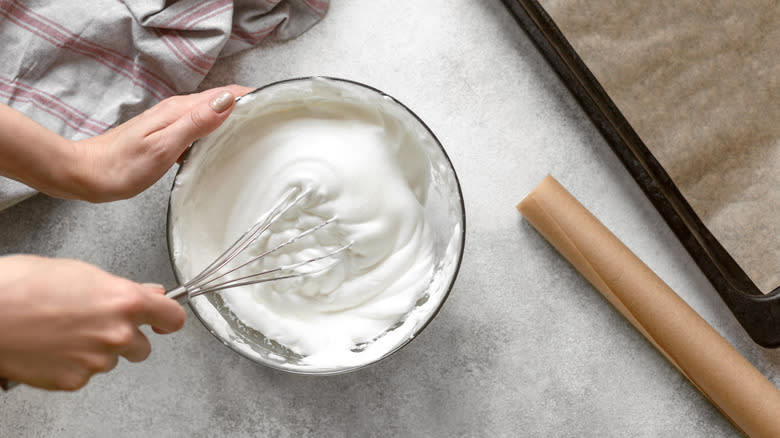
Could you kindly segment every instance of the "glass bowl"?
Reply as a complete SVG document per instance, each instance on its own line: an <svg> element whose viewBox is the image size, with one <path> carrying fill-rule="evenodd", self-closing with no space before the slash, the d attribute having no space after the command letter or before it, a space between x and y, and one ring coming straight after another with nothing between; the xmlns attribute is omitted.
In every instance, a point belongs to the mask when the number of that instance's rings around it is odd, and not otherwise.
<svg viewBox="0 0 780 438"><path fill-rule="evenodd" d="M316 91L325 86L342 101L334 101L333 105L341 105L353 98L369 102L379 111L400 121L418 137L429 166L430 182L424 214L434 234L435 262L434 272L426 290L412 309L397 323L372 341L355 346L349 352L352 360L344 363L322 366L306 362L304 357L298 355L254 329L243 324L224 303L219 292L192 298L189 303L194 313L211 333L232 350L258 363L287 372L318 375L339 374L359 369L387 357L414 339L436 315L450 293L462 260L465 236L465 211L461 188L455 171L442 145L423 121L399 101L376 89L354 81L325 77L307 77L276 82L257 89L245 96L238 98L234 114L241 112L244 105L282 98L303 105L316 100L318 104L322 103ZM188 279L182 272L180 260L187 255L182 254L178 237L181 233L182 221L175 220L180 213L179 198L194 190L209 190L213 187L197 186L198 178L180 178L183 169L187 169L190 158L188 154L178 172L171 191L168 209L167 237L170 257L176 279L181 284ZM220 131L224 126L195 143L189 153L198 148L218 157L220 149Z"/></svg>

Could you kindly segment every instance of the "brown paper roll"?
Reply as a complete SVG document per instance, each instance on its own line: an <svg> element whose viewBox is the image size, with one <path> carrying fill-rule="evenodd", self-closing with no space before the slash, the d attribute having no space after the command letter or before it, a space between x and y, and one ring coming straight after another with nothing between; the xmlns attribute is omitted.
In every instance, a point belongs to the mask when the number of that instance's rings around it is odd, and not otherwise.
<svg viewBox="0 0 780 438"><path fill-rule="evenodd" d="M780 437L780 391L675 293L635 255L551 176L547 176L517 207L524 217L583 275L673 364L738 427L751 437Z"/></svg>

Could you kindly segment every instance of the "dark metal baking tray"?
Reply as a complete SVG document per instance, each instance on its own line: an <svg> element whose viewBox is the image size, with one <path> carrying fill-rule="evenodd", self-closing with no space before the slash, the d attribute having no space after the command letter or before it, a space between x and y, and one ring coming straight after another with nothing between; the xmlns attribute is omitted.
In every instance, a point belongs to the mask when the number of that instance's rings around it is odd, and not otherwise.
<svg viewBox="0 0 780 438"><path fill-rule="evenodd" d="M701 221L664 169L655 158L550 17L537 0L502 0L505 5L554 69L585 111L612 149L701 269L746 331L757 344L769 348L780 348L780 285L768 294L763 294Z"/></svg>

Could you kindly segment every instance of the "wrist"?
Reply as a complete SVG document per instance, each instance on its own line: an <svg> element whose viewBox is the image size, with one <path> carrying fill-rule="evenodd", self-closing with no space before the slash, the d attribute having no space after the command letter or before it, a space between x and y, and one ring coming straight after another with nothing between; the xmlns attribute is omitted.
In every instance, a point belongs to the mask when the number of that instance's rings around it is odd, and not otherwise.
<svg viewBox="0 0 780 438"><path fill-rule="evenodd" d="M95 203L106 202L125 198L117 191L115 182L121 179L121 170L112 165L111 160L106 160L106 153L113 137L108 134L103 134L98 136L71 142L71 159L63 176L73 195L72 198Z"/></svg>
<svg viewBox="0 0 780 438"><path fill-rule="evenodd" d="M4 105L0 105L0 174L24 183L36 189L53 196L69 198L73 198L79 183L79 161L78 152L74 142L70 141L38 124L20 113Z"/></svg>
<svg viewBox="0 0 780 438"><path fill-rule="evenodd" d="M106 173L106 169L101 168L98 162L97 154L101 144L94 144L92 139L97 137L75 141L60 137L60 141L52 148L58 158L47 160L48 166L44 172L48 177L44 187L37 188L48 195L65 199L72 199L93 202L104 202L108 200L103 194L106 185L105 181L100 181L98 177Z"/></svg>
<svg viewBox="0 0 780 438"><path fill-rule="evenodd" d="M48 182L48 188L40 189L45 193L58 198L84 200L84 194L88 185L88 176L84 168L83 157L78 142L62 138L55 147L58 159L47 160L48 167L48 174L50 178Z"/></svg>
<svg viewBox="0 0 780 438"><path fill-rule="evenodd" d="M62 198L94 202L95 191L94 187L98 184L94 181L95 177L93 158L90 154L85 140L76 141L64 139L64 143L59 146L62 159L62 163L56 164L56 169L52 169L52 173L56 186L60 189L60 193L48 193L54 196Z"/></svg>
<svg viewBox="0 0 780 438"><path fill-rule="evenodd" d="M52 143L43 149L48 151L48 156L40 161L43 165L39 167L41 175L39 181L30 185L51 196L66 199L88 200L93 185L91 167L81 142L69 140L59 136Z"/></svg>

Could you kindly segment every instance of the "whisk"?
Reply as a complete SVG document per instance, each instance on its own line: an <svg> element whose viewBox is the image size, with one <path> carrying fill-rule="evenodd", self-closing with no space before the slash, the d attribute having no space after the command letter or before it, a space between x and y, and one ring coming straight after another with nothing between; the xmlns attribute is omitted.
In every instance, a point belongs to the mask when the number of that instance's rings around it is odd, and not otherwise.
<svg viewBox="0 0 780 438"><path fill-rule="evenodd" d="M239 270L337 221L336 215L305 230L271 249L265 251L234 267L228 266L271 228L273 224L283 216L294 206L299 204L311 194L311 190L292 189L266 214L264 215L228 248L199 274L185 283L166 292L166 296L181 301L185 301L196 296L242 286L312 275L330 269L333 265L302 271L297 269L324 259L333 257L349 249L354 242L350 242L327 253L306 259L298 262L272 268L231 279L225 278L230 274Z"/></svg>

